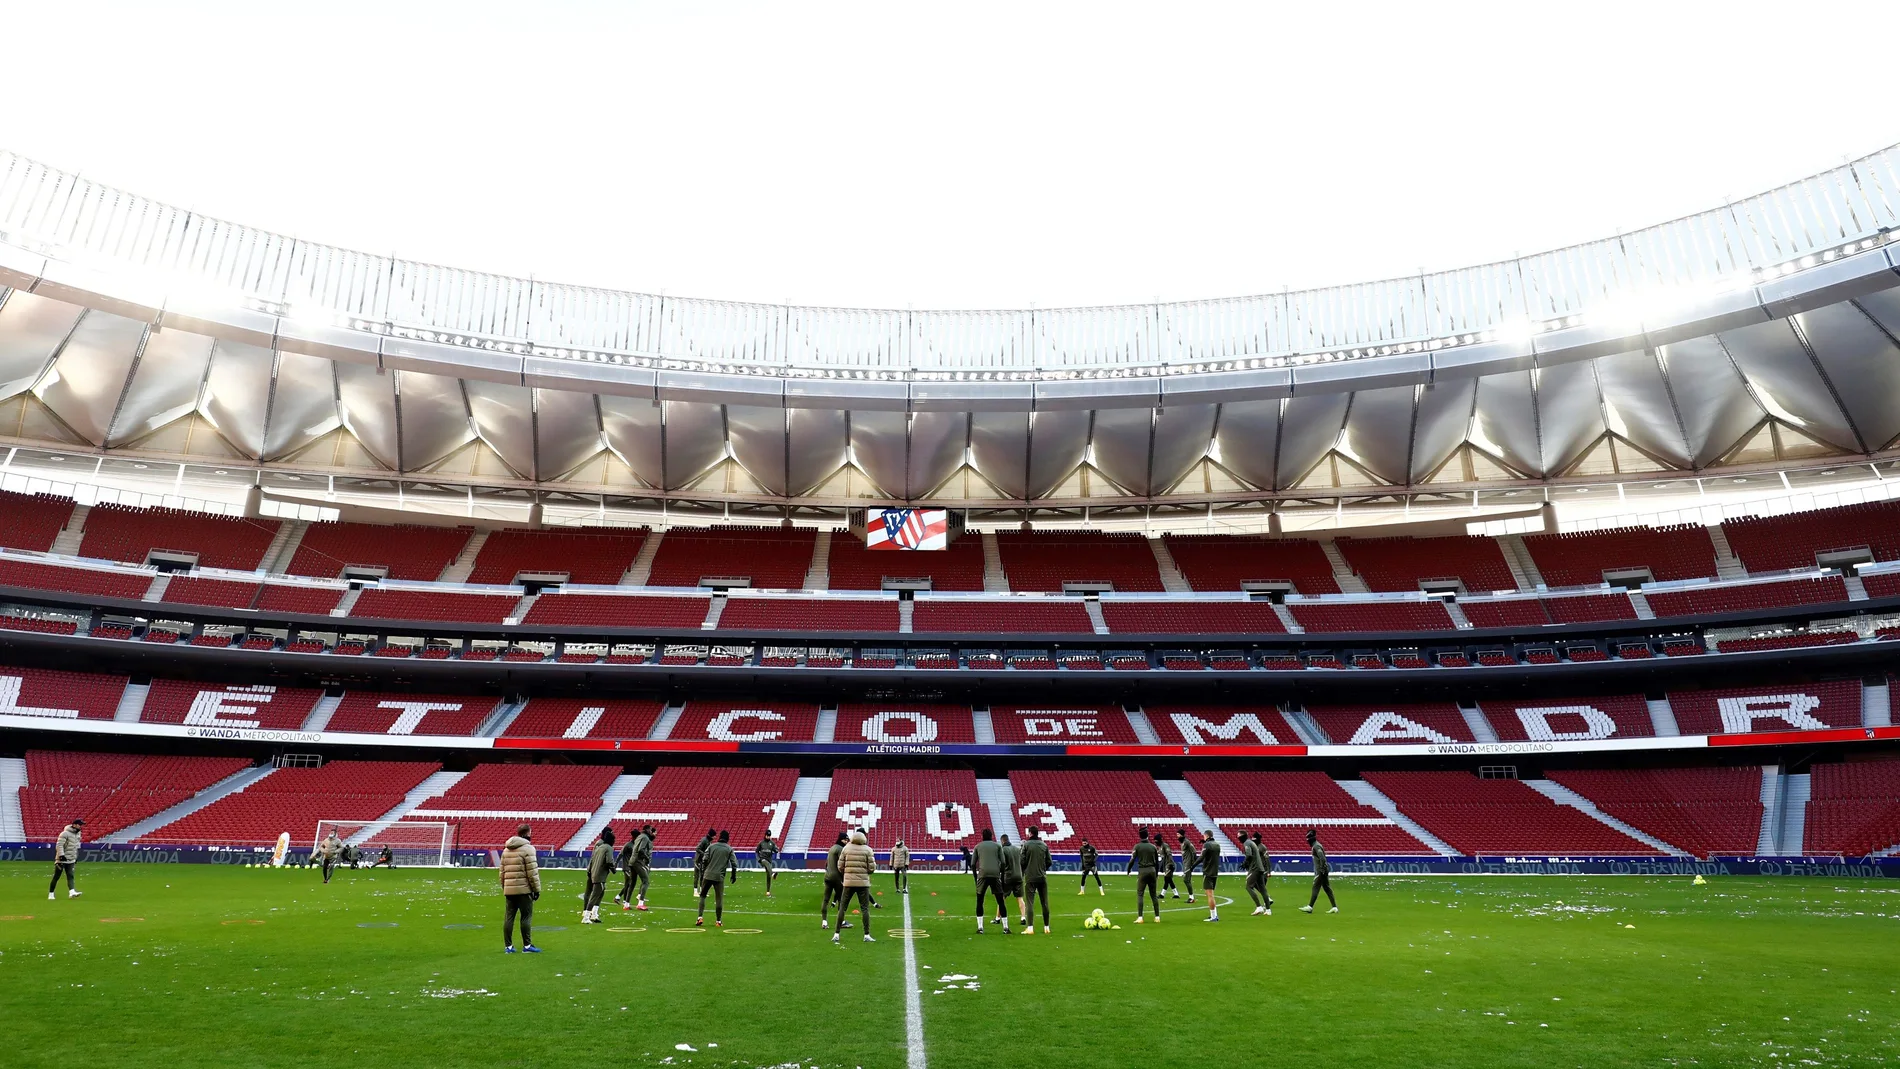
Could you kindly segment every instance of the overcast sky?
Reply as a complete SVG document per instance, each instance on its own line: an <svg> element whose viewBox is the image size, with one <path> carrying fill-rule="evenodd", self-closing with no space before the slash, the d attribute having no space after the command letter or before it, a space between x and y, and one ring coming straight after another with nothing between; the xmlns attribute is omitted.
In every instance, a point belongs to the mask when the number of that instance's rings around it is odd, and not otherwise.
<svg viewBox="0 0 1900 1069"><path fill-rule="evenodd" d="M9 6L0 145L116 185L228 218L339 245L552 280L719 298L903 307L1052 306L1246 294L1461 266L1609 235L1742 197L1900 140L1888 50L1900 28L1900 4L1509 3L1505 4L729 3L123 3L65 0Z"/></svg>

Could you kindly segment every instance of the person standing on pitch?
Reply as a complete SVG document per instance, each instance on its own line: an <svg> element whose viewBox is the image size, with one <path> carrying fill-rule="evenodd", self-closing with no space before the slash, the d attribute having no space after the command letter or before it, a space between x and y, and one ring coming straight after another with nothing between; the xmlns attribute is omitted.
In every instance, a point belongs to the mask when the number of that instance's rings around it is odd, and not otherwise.
<svg viewBox="0 0 1900 1069"><path fill-rule="evenodd" d="M842 917L842 904L843 890L841 873L839 868L841 856L844 848L848 843L847 834L841 830L827 854L821 909L821 927L830 927L828 912L834 901L840 902L840 916Z"/></svg>
<svg viewBox="0 0 1900 1069"><path fill-rule="evenodd" d="M1214 837L1214 832L1210 829L1203 835L1199 866L1202 876L1202 887L1206 894L1209 915L1205 920L1211 922L1219 920L1218 910L1215 904L1215 890L1220 868L1220 854L1219 847Z"/></svg>
<svg viewBox="0 0 1900 1069"><path fill-rule="evenodd" d="M908 872L910 864L910 853L903 840L899 837L892 849L890 859L892 869L894 890L902 894L908 894Z"/></svg>
<svg viewBox="0 0 1900 1069"><path fill-rule="evenodd" d="M1046 843L1041 839L1039 827L1031 825L1027 830L1027 838L1020 850L1024 893L1022 920L1024 935L1033 933L1032 915L1036 902L1040 898L1044 935L1051 934L1048 896L1047 875L1052 860Z"/></svg>
<svg viewBox="0 0 1900 1069"><path fill-rule="evenodd" d="M1161 909L1156 889L1156 878L1159 855L1166 852L1165 845L1158 846L1150 840L1150 831L1145 827L1140 829L1139 840L1131 852L1126 871L1134 871L1137 876L1137 924L1143 923L1144 891L1153 906L1156 924L1160 922Z"/></svg>
<svg viewBox="0 0 1900 1069"><path fill-rule="evenodd" d="M853 901L857 901L864 928L863 942L873 942L871 911L873 906L871 884L876 866L875 854L867 844L867 834L862 830L853 830L846 845L840 852L841 896L838 915L832 938L833 944L840 944L840 931L847 926L846 917Z"/></svg>
<svg viewBox="0 0 1900 1069"><path fill-rule="evenodd" d="M1086 884L1092 875L1098 887L1098 894L1105 895L1097 868L1098 860L1098 851L1085 837L1081 843L1079 852L1081 877L1078 895L1086 894Z"/></svg>
<svg viewBox="0 0 1900 1069"><path fill-rule="evenodd" d="M1008 835L1004 834L1000 838L1004 854L1003 886L1006 895L1014 900L1019 914L1026 912L1023 902L1023 886L1021 862L1021 849L1012 843ZM1006 903L999 913L999 922L1005 922L1009 911Z"/></svg>
<svg viewBox="0 0 1900 1069"><path fill-rule="evenodd" d="M1181 891L1185 891L1189 900L1193 898L1192 876L1197 866L1198 855L1191 842L1187 829L1177 829L1179 847L1180 884L1178 889L1174 887L1174 881L1170 877L1168 884L1173 897L1179 897ZM1174 866L1175 860L1171 855L1167 860L1170 868ZM1163 843L1161 847L1165 853L1169 848ZM1157 832L1157 840L1161 836Z"/></svg>
<svg viewBox="0 0 1900 1069"><path fill-rule="evenodd" d="M530 841L531 829L527 823L518 826L515 836L506 841L500 856L499 871L501 888L505 899L504 924L504 953L514 953L513 934L516 917L520 920L523 952L532 953L542 952L532 943L531 922L534 901L540 896L541 885L535 851Z"/></svg>
<svg viewBox="0 0 1900 1069"><path fill-rule="evenodd" d="M322 881L327 885L331 880L332 874L343 845L333 828L319 844L319 852L321 859Z"/></svg>
<svg viewBox="0 0 1900 1069"><path fill-rule="evenodd" d="M56 890L61 874L65 875L68 887L68 897L79 897L82 893L75 888L75 869L78 858L84 824L83 818L75 818L65 827L56 839L54 867L48 895L50 901L56 899Z"/></svg>
<svg viewBox="0 0 1900 1069"><path fill-rule="evenodd" d="M1338 913L1339 909L1330 884L1330 869L1326 853L1322 845L1318 842L1316 829L1309 828L1306 837L1312 853L1314 869L1314 876L1309 904L1301 908L1301 912L1312 913L1318 897L1323 889L1331 905L1327 913Z"/></svg>
<svg viewBox="0 0 1900 1069"><path fill-rule="evenodd" d="M765 891L764 897L772 898L772 885L774 877L774 864L777 854L777 846L769 830L755 848L755 859L764 873Z"/></svg>
<svg viewBox="0 0 1900 1069"><path fill-rule="evenodd" d="M696 897L701 897L705 894L703 875L705 852L715 839L716 830L709 827L701 841L696 846L693 858L693 892Z"/></svg>
<svg viewBox="0 0 1900 1069"><path fill-rule="evenodd" d="M1005 934L1009 933L1004 895L1005 858L1004 849L995 841L992 829L984 828L979 842L972 853L976 884L977 925L979 934L984 934L986 894L993 894L996 899L1001 923Z"/></svg>
<svg viewBox="0 0 1900 1069"><path fill-rule="evenodd" d="M1247 845L1247 876L1246 885L1249 895L1257 902L1253 915L1271 916L1272 901L1267 889L1267 882L1272 870L1272 860L1260 833L1256 829Z"/></svg>
<svg viewBox="0 0 1900 1069"><path fill-rule="evenodd" d="M645 824L635 836L633 842L632 868L629 875L630 899L634 904L633 908L643 911L648 911L647 898L650 885L650 869L656 832L653 824ZM631 890L637 882L637 891Z"/></svg>
<svg viewBox="0 0 1900 1069"><path fill-rule="evenodd" d="M640 838L640 831L636 828L630 835L626 843L620 848L616 862L622 874L623 882L621 890L616 893L614 900L624 911L631 908L633 898L634 880L633 860Z"/></svg>
<svg viewBox="0 0 1900 1069"><path fill-rule="evenodd" d="M606 883L614 868L614 834L610 826L602 829L587 868L587 883L581 920L585 923L601 923L598 914L598 909L605 892Z"/></svg>
<svg viewBox="0 0 1900 1069"><path fill-rule="evenodd" d="M715 900L715 927L723 927L723 904L725 877L736 874L737 866L736 856L729 843L729 832L721 829L716 840L707 847L704 871L704 891L699 900L695 926L703 928L703 914L708 892Z"/></svg>

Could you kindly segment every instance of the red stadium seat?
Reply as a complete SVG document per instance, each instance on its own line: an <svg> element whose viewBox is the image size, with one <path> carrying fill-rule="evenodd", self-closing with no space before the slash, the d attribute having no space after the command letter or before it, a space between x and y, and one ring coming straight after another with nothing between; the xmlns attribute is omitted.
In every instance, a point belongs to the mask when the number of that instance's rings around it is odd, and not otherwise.
<svg viewBox="0 0 1900 1069"><path fill-rule="evenodd" d="M1844 762L1818 762L1810 766L1810 800L1807 806L1803 850L1810 855L1864 857L1900 843L1900 759L1884 756Z"/></svg>
<svg viewBox="0 0 1900 1069"><path fill-rule="evenodd" d="M229 727L292 731L300 729L322 696L322 690L261 685L224 685L165 680L153 680L140 716L140 722L207 727Z"/></svg>
<svg viewBox="0 0 1900 1069"><path fill-rule="evenodd" d="M524 620L527 625L566 626L645 627L672 630L697 630L707 617L711 598L706 596L616 595L549 593L537 598Z"/></svg>
<svg viewBox="0 0 1900 1069"><path fill-rule="evenodd" d="M1797 605L1845 603L1848 597L1843 578L1830 576L1728 586L1713 586L1646 593L1646 601L1658 617L1730 613Z"/></svg>
<svg viewBox="0 0 1900 1069"><path fill-rule="evenodd" d="M1432 849L1379 812L1359 802L1322 771L1287 772L1189 772L1184 775L1217 825L1236 833L1258 831L1270 853L1305 856L1309 852L1304 836L1308 828L1318 831L1325 847L1333 855L1436 856Z"/></svg>
<svg viewBox="0 0 1900 1069"><path fill-rule="evenodd" d="M1271 602L1130 600L1126 601L1103 599L1099 605L1111 632L1119 634L1163 633L1202 634L1281 634L1286 630Z"/></svg>
<svg viewBox="0 0 1900 1069"><path fill-rule="evenodd" d="M649 586L696 587L706 578L747 578L753 587L772 589L802 589L813 559L817 531L807 528L716 526L705 528L674 528L666 531L650 568Z"/></svg>
<svg viewBox="0 0 1900 1069"><path fill-rule="evenodd" d="M1443 605L1436 601L1387 601L1324 603L1309 601L1289 601L1287 606L1304 631L1326 633L1452 630L1455 626Z"/></svg>
<svg viewBox="0 0 1900 1069"><path fill-rule="evenodd" d="M131 573L79 567L68 567L0 558L0 587L13 587L60 592L123 600L140 600L150 588L153 576L148 573Z"/></svg>
<svg viewBox="0 0 1900 1069"><path fill-rule="evenodd" d="M1110 583L1115 591L1164 591L1155 557L1145 538L1135 534L1065 531L1061 532L1000 532L995 535L1005 573L1013 591L1061 592L1066 582Z"/></svg>
<svg viewBox="0 0 1900 1069"><path fill-rule="evenodd" d="M838 707L834 737L837 741L898 744L924 744L937 743L968 744L976 742L973 717L969 706L897 701L845 703Z"/></svg>
<svg viewBox="0 0 1900 1069"><path fill-rule="evenodd" d="M1243 589L1243 583L1290 583L1296 592L1309 595L1339 593L1333 566L1318 542L1306 539L1218 535L1166 535L1165 543L1178 569L1195 591L1228 592Z"/></svg>
<svg viewBox="0 0 1900 1069"><path fill-rule="evenodd" d="M104 501L92 507L85 520L79 556L144 565L153 550L196 553L199 566L247 571L259 568L265 552L277 534L281 523L276 519L231 517L171 508L137 508Z"/></svg>
<svg viewBox="0 0 1900 1069"><path fill-rule="evenodd" d="M719 619L719 630L846 632L899 631L899 600L894 596L872 599L763 598L734 594L729 596Z"/></svg>
<svg viewBox="0 0 1900 1069"><path fill-rule="evenodd" d="M1861 683L1856 680L1705 690L1669 691L1669 701L1682 734L1689 735L1807 730L1859 727L1861 718Z"/></svg>
<svg viewBox="0 0 1900 1069"><path fill-rule="evenodd" d="M530 822L536 843L557 849L576 834L602 804L603 796L619 774L618 766L499 764L479 764L441 795L425 799L403 818L407 820L456 823L456 843L461 848L496 849L505 844L522 821Z"/></svg>
<svg viewBox="0 0 1900 1069"><path fill-rule="evenodd" d="M128 680L128 676L82 673L49 669L6 667L0 669L0 715L19 715L66 719L112 720Z"/></svg>
<svg viewBox="0 0 1900 1069"><path fill-rule="evenodd" d="M1496 541L1487 536L1441 537L1341 538L1334 543L1353 569L1372 591L1412 591L1421 589L1421 583L1433 580L1457 580L1470 592L1514 590L1517 585Z"/></svg>
<svg viewBox="0 0 1900 1069"><path fill-rule="evenodd" d="M1524 540L1545 582L1552 587L1601 584L1606 573L1647 568L1655 580L1664 581L1716 576L1714 547L1706 529L1698 524L1662 528L1634 527L1587 532L1524 535Z"/></svg>
<svg viewBox="0 0 1900 1069"><path fill-rule="evenodd" d="M1753 517L1723 521L1722 528L1733 552L1751 572L1777 571L1816 566L1820 554L1866 548L1877 562L1900 559L1900 501L1877 501L1769 517Z"/></svg>
<svg viewBox="0 0 1900 1069"><path fill-rule="evenodd" d="M961 599L934 599L919 597L913 603L913 633L1093 633L1093 626L1082 600L1065 598L989 600Z"/></svg>
<svg viewBox="0 0 1900 1069"><path fill-rule="evenodd" d="M791 768L693 768L665 766L658 768L637 797L622 804L620 814L610 823L622 843L643 823L652 823L656 830L656 849L672 851L691 850L707 828L728 830L735 850L748 852L769 829L781 844L794 812L793 798L799 771Z"/></svg>
<svg viewBox="0 0 1900 1069"><path fill-rule="evenodd" d="M1630 856L1658 855L1660 851L1613 828L1578 809L1557 804L1516 779L1483 779L1466 772L1368 772L1363 778L1396 803L1400 811L1466 856L1531 853Z"/></svg>
<svg viewBox="0 0 1900 1069"><path fill-rule="evenodd" d="M668 738L678 740L705 741L811 741L815 735L819 710L816 704L767 700L747 702L691 700L685 707Z"/></svg>
<svg viewBox="0 0 1900 1069"><path fill-rule="evenodd" d="M1046 707L1015 706L991 708L991 719L997 743L1007 745L1029 743L1067 745L1138 744L1140 741L1122 708L1110 706L1065 705L1051 701Z"/></svg>
<svg viewBox="0 0 1900 1069"><path fill-rule="evenodd" d="M663 702L601 699L533 698L502 734L506 737L646 739L664 707Z"/></svg>
<svg viewBox="0 0 1900 1069"><path fill-rule="evenodd" d="M432 762L338 760L328 762L320 768L277 768L247 787L135 840L142 844L240 845L263 846L275 843L281 833L289 833L292 843L306 848L315 842L318 821L375 821L391 813L409 792L442 767Z"/></svg>
<svg viewBox="0 0 1900 1069"><path fill-rule="evenodd" d="M1024 828L1035 823L1052 850L1067 853L1077 851L1084 838L1104 853L1122 853L1133 847L1141 827L1171 831L1191 825L1184 813L1163 795L1146 772L1102 770L1098 771L1013 771L1008 775L1015 798L1018 823Z"/></svg>
<svg viewBox="0 0 1900 1069"><path fill-rule="evenodd" d="M1500 740L1564 741L1606 738L1651 737L1654 732L1646 701L1639 695L1567 697L1531 700L1482 699L1480 708Z"/></svg>
<svg viewBox="0 0 1900 1069"><path fill-rule="evenodd" d="M1458 707L1452 703L1417 703L1358 706L1308 706L1306 711L1335 745L1417 744L1475 741Z"/></svg>
<svg viewBox="0 0 1900 1069"><path fill-rule="evenodd" d="M339 578L347 567L387 568L386 578L413 581L436 581L464 548L473 532L470 528L391 524L369 524L342 522L318 522L307 527L288 570L290 574L326 578Z"/></svg>
<svg viewBox="0 0 1900 1069"><path fill-rule="evenodd" d="M1606 813L1658 839L1705 859L1716 855L1745 856L1756 853L1763 818L1761 769L1752 766L1739 768L1561 770L1550 773L1551 779L1589 799Z"/></svg>
<svg viewBox="0 0 1900 1069"><path fill-rule="evenodd" d="M817 818L812 841L813 850L827 849L839 832L865 828L873 850L887 851L901 838L912 853L913 864L960 858L959 846L972 846L979 840L981 829L991 823L988 809L979 799L976 777L970 770L904 769L838 769L832 775L829 796Z"/></svg>
<svg viewBox="0 0 1900 1069"><path fill-rule="evenodd" d="M326 731L398 735L472 735L498 704L497 698L448 695L407 694L348 691L327 723Z"/></svg>
<svg viewBox="0 0 1900 1069"><path fill-rule="evenodd" d="M471 584L512 584L521 573L566 574L568 582L579 584L616 585L630 568L649 534L646 529L597 527L578 530L494 530L483 543L467 580Z"/></svg>
<svg viewBox="0 0 1900 1069"><path fill-rule="evenodd" d="M73 499L39 494L23 494L0 490L0 547L43 552L49 552L60 531L68 524L75 505Z"/></svg>
<svg viewBox="0 0 1900 1069"><path fill-rule="evenodd" d="M20 789L18 797L27 841L50 842L75 818L85 818L88 840L108 836L190 798L198 792L250 766L246 758L165 756L27 751L27 784Z"/></svg>
<svg viewBox="0 0 1900 1069"><path fill-rule="evenodd" d="M841 532L832 535L828 556L828 583L831 590L879 590L885 579L931 579L931 589L940 591L979 592L984 589L984 557L980 535L972 533L953 539L943 551L913 551L869 550L856 536Z"/></svg>
<svg viewBox="0 0 1900 1069"><path fill-rule="evenodd" d="M1301 745L1303 740L1279 710L1268 704L1225 706L1192 706L1164 703L1148 705L1144 711L1157 736L1163 743L1191 746L1246 745Z"/></svg>
<svg viewBox="0 0 1900 1069"><path fill-rule="evenodd" d="M349 613L354 617L406 620L434 620L501 623L521 600L517 595L367 588L362 591Z"/></svg>

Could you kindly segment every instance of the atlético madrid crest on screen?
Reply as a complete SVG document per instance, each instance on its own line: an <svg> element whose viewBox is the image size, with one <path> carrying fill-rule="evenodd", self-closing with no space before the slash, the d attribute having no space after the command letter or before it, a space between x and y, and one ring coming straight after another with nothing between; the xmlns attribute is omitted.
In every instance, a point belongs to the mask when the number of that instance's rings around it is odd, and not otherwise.
<svg viewBox="0 0 1900 1069"><path fill-rule="evenodd" d="M867 518L866 545L868 549L889 550L942 550L947 548L948 534L948 512L940 509L887 509L870 513Z"/></svg>

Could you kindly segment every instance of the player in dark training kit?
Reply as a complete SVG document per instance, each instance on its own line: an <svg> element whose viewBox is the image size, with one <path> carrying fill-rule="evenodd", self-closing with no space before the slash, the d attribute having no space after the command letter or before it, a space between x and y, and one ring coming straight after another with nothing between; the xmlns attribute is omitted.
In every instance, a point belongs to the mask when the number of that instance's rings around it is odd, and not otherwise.
<svg viewBox="0 0 1900 1069"><path fill-rule="evenodd" d="M1209 915L1205 921L1213 922L1219 920L1218 909L1215 903L1215 890L1220 868L1220 851L1214 837L1214 832L1210 829L1204 834L1198 866L1202 875L1202 887L1206 894Z"/></svg>
<svg viewBox="0 0 1900 1069"><path fill-rule="evenodd" d="M764 897L773 898L771 887L774 879L774 863L777 856L778 848L769 831L755 847L755 858L764 873L765 889Z"/></svg>
<svg viewBox="0 0 1900 1069"><path fill-rule="evenodd" d="M709 845L706 851L703 873L704 877L704 889L699 899L695 927L703 927L703 914L708 893L715 899L715 927L723 927L723 898L727 875L736 879L737 869L736 857L730 845L728 832L721 829L715 842Z"/></svg>
<svg viewBox="0 0 1900 1069"><path fill-rule="evenodd" d="M1301 908L1301 912L1312 913L1318 897L1323 889L1331 905L1327 913L1338 913L1339 909L1330 884L1330 869L1326 853L1322 845L1318 842L1316 829L1308 829L1307 840L1312 852L1314 868L1314 876L1309 904Z"/></svg>
<svg viewBox="0 0 1900 1069"><path fill-rule="evenodd" d="M1161 911L1156 890L1156 872L1159 854L1166 848L1158 849L1151 840L1148 828L1142 828L1139 833L1139 841L1131 852L1127 871L1134 871L1137 875L1137 924L1143 923L1143 895L1145 891L1154 908L1155 922L1159 924Z"/></svg>
<svg viewBox="0 0 1900 1069"><path fill-rule="evenodd" d="M1021 849L1012 843L1008 834L1003 834L1000 838L1004 854L1003 887L1007 897L1015 900L1019 913L1026 913L1026 908L1023 903L1023 884L1021 864ZM1006 922L1009 909L1006 901L998 915L999 923Z"/></svg>
<svg viewBox="0 0 1900 1069"><path fill-rule="evenodd" d="M1099 894L1105 895L1097 868L1098 860L1098 851L1085 837L1080 844L1080 861L1081 877L1078 895L1086 894L1086 884L1092 875L1097 885Z"/></svg>
<svg viewBox="0 0 1900 1069"><path fill-rule="evenodd" d="M1002 846L995 841L992 829L984 828L979 842L972 852L972 860L976 881L976 905L977 929L980 935L984 932L986 895L994 894L1004 933L1009 933L1004 892L1005 857Z"/></svg>
<svg viewBox="0 0 1900 1069"><path fill-rule="evenodd" d="M1252 915L1271 915L1272 900L1267 891L1267 880L1271 873L1271 859L1259 832L1255 831L1250 838L1241 836L1245 845L1246 863L1246 890L1256 905Z"/></svg>
<svg viewBox="0 0 1900 1069"><path fill-rule="evenodd" d="M610 826L601 830L598 842L590 858L587 868L587 881L582 914L582 923L601 923L598 913L599 905L604 894L606 883L614 868L614 834Z"/></svg>
<svg viewBox="0 0 1900 1069"><path fill-rule="evenodd" d="M828 911L835 900L838 904L842 916L843 908L843 888L841 871L839 867L841 855L848 842L846 832L840 831L835 842L828 850L823 887L823 900L821 904L821 927L830 927Z"/></svg>
<svg viewBox="0 0 1900 1069"><path fill-rule="evenodd" d="M1175 876L1177 869L1174 853L1164 838L1164 833L1157 831L1152 840L1157 852L1157 869L1160 879L1159 890L1162 895L1172 897L1179 897ZM1188 860L1189 856L1186 840L1183 835L1182 842L1183 861Z"/></svg>
<svg viewBox="0 0 1900 1069"><path fill-rule="evenodd" d="M1042 841L1038 827L1032 826L1027 829L1027 838L1020 848L1020 862L1022 871L1024 895L1021 918L1024 934L1033 934L1033 911L1040 896L1044 935L1051 934L1047 881L1047 874L1052 860L1047 845Z"/></svg>

